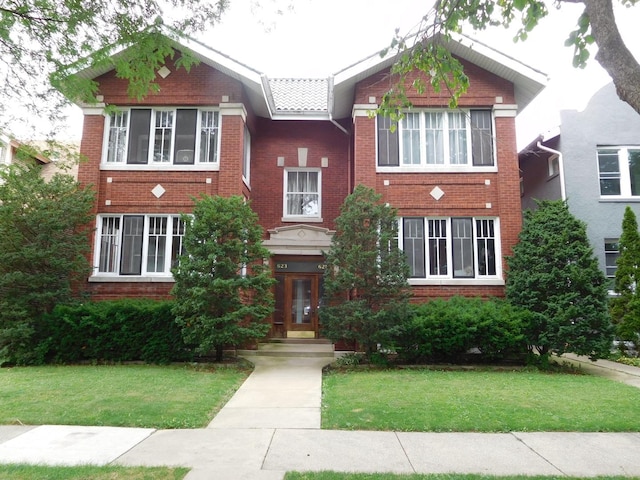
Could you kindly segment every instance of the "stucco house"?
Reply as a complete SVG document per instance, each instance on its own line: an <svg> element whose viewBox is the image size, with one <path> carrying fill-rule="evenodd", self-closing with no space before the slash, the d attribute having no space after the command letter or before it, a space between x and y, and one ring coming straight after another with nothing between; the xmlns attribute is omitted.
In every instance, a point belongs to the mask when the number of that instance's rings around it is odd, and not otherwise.
<svg viewBox="0 0 640 480"><path fill-rule="evenodd" d="M244 195L258 215L265 233L264 244L273 255L269 260L275 279L276 312L271 320L271 336L318 335L317 303L322 294L324 252L329 249L341 203L358 183L372 187L399 212L399 245L406 253L410 266L414 301L455 295L504 296L504 256L510 253L521 227L518 161L514 118L544 87L547 76L480 43L461 36L447 45L463 63L471 85L455 110L448 109L449 95L432 91L411 96L414 106L395 130L387 118L371 115L394 80L389 73L395 57L376 54L323 79L271 78L199 42L184 38L174 38L175 51L194 54L201 62L188 73L169 60L157 73L160 92L139 101L127 97L125 82L106 69L89 68L77 74L98 81L100 105L83 105L84 117L81 152L88 160L80 165L78 180L97 189L95 236L92 242L93 274L86 280L94 300L127 297L167 298L174 283L169 269L181 250L184 227L179 215L191 211L193 195Z"/></svg>
<svg viewBox="0 0 640 480"><path fill-rule="evenodd" d="M640 116L627 104L618 98L614 85L609 83L594 94L583 111L565 110L560 112L561 125L531 142L519 155L522 184L522 209L535 209L535 199L566 199L571 213L587 223L587 235L603 271L610 279L615 276L618 242L621 233L623 216L626 206L630 206L636 215L640 216Z"/></svg>

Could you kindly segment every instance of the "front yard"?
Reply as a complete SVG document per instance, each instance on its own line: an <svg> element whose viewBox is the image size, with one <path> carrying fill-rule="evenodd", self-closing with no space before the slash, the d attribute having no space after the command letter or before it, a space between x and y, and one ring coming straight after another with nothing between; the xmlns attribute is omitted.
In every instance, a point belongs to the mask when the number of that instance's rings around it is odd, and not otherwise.
<svg viewBox="0 0 640 480"><path fill-rule="evenodd" d="M45 424L138 427L165 429L178 428L198 428L206 426L247 377L251 370L231 366L200 367L185 366L120 365L116 366L55 366L10 368L0 369L0 424L17 424L38 425Z"/></svg>
<svg viewBox="0 0 640 480"><path fill-rule="evenodd" d="M589 375L558 373L545 373L534 370L506 371L439 371L424 369L340 372L330 373L324 376L322 427L328 429L458 432L554 431L605 432L640 431L640 389Z"/></svg>

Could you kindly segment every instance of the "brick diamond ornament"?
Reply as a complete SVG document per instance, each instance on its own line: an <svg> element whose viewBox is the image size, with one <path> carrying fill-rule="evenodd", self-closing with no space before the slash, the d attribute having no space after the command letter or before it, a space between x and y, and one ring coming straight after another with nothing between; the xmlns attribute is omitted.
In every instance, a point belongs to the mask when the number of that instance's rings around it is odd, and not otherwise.
<svg viewBox="0 0 640 480"><path fill-rule="evenodd" d="M430 192L430 195L437 201L439 201L444 195L444 191L437 186Z"/></svg>
<svg viewBox="0 0 640 480"><path fill-rule="evenodd" d="M151 193L157 198L159 198L163 196L166 191L160 184L157 184L151 191Z"/></svg>

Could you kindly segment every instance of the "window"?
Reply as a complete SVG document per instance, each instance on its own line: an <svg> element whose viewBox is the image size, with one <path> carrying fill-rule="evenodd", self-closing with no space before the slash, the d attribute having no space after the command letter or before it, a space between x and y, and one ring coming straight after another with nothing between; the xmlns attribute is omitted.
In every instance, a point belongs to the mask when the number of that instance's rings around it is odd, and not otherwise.
<svg viewBox="0 0 640 480"><path fill-rule="evenodd" d="M614 278L617 268L617 260L620 254L619 249L619 239L604 239L605 263L605 270L606 276L610 278Z"/></svg>
<svg viewBox="0 0 640 480"><path fill-rule="evenodd" d="M202 163L212 163L217 162L218 156L219 118L218 112L212 111L202 111L200 114L200 136L199 161Z"/></svg>
<svg viewBox="0 0 640 480"><path fill-rule="evenodd" d="M378 153L378 166L399 166L399 147L397 130L392 131L392 122L390 117L386 116L377 116L377 131Z"/></svg>
<svg viewBox="0 0 640 480"><path fill-rule="evenodd" d="M472 110L470 111L414 111L406 113L395 131L391 132L391 119L380 115L377 120L378 167L397 167L430 169L435 167L456 169L462 167L494 167L492 113L488 110Z"/></svg>
<svg viewBox="0 0 640 480"><path fill-rule="evenodd" d="M98 274L130 275L134 276L160 274L169 275L171 267L176 265L177 259L183 252L183 241L185 229L185 225L179 216L149 215L110 215L99 217L98 222L97 241L98 248L96 253Z"/></svg>
<svg viewBox="0 0 640 480"><path fill-rule="evenodd" d="M411 278L441 279L452 278L456 279L499 278L500 272L498 245L497 219L464 217L450 218L415 218L402 218L402 246L410 266Z"/></svg>
<svg viewBox="0 0 640 480"><path fill-rule="evenodd" d="M321 197L320 193L321 187L321 172L318 170L285 170L285 184L284 213L284 217L299 217L320 218L321 207L320 202Z"/></svg>
<svg viewBox="0 0 640 480"><path fill-rule="evenodd" d="M220 129L219 124L219 112L210 110L184 109L152 109L132 108L111 113L107 119L104 161L109 165L193 165L197 162L201 164L212 164L218 162Z"/></svg>
<svg viewBox="0 0 640 480"><path fill-rule="evenodd" d="M242 172L243 178L246 184L249 185L250 179L250 166L251 144L251 138L249 130L245 125L244 131L243 156L243 168Z"/></svg>
<svg viewBox="0 0 640 480"><path fill-rule="evenodd" d="M600 192L601 196L616 196L623 197L640 196L640 147L599 147L597 150Z"/></svg>
<svg viewBox="0 0 640 480"><path fill-rule="evenodd" d="M559 174L560 169L559 164L559 155L555 154L551 155L548 159L548 175L549 177L553 177Z"/></svg>

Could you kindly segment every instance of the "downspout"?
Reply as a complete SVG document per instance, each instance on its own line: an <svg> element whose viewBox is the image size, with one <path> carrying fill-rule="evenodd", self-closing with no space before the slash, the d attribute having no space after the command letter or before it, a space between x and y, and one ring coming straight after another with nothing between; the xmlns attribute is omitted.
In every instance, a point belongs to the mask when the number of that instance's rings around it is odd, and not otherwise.
<svg viewBox="0 0 640 480"><path fill-rule="evenodd" d="M553 149L542 144L542 140L539 140L536 145L540 149L549 153L554 154L558 156L559 174L560 183L561 191L561 198L564 202L567 198L566 195L564 173L563 156L561 152L557 150Z"/></svg>
<svg viewBox="0 0 640 480"><path fill-rule="evenodd" d="M334 97L333 93L334 85L334 78L332 74L327 80L328 87L327 96L327 101L328 115L329 121L333 124L344 133L348 136L350 135L349 131L342 126L336 121L334 119L332 114Z"/></svg>

